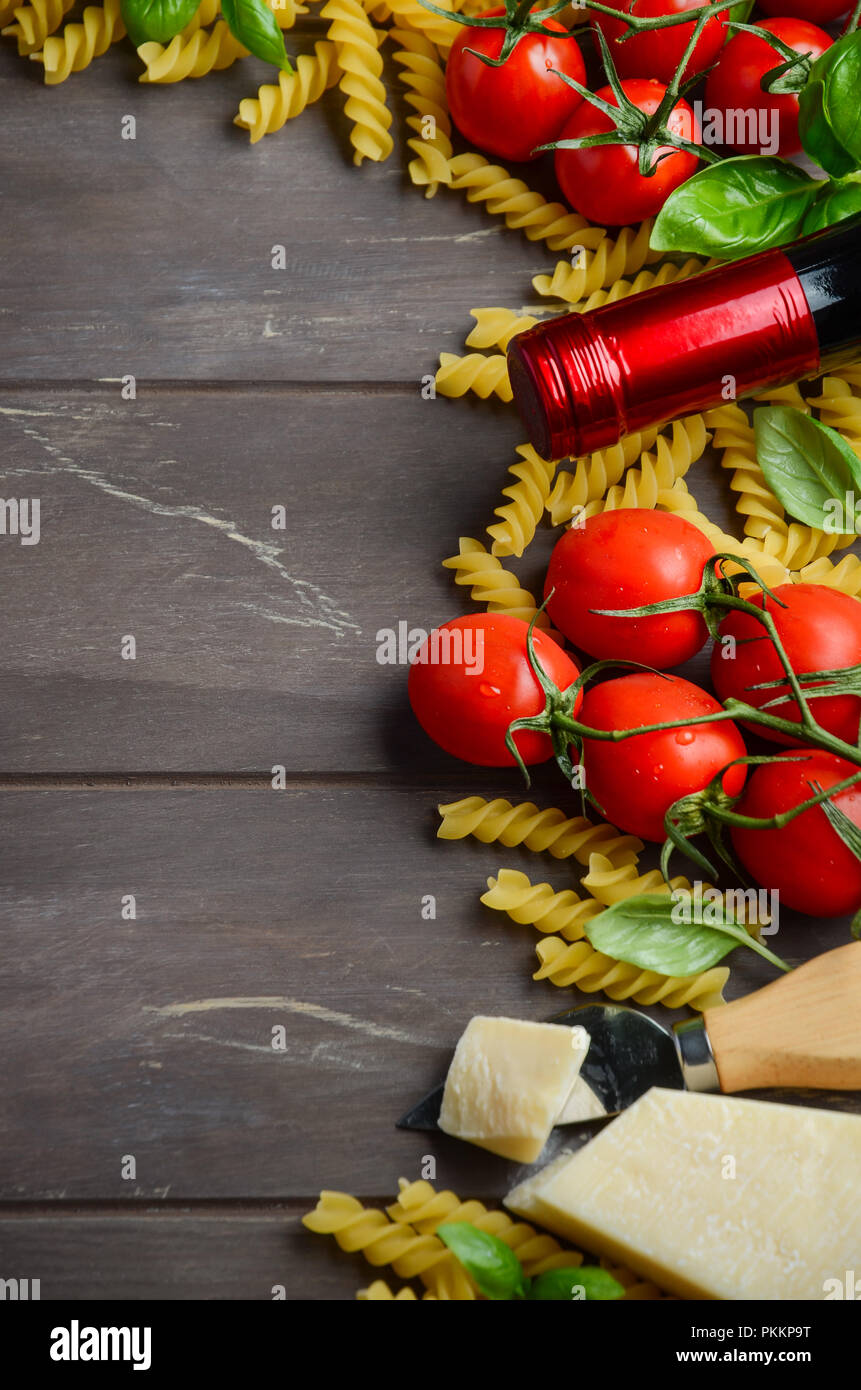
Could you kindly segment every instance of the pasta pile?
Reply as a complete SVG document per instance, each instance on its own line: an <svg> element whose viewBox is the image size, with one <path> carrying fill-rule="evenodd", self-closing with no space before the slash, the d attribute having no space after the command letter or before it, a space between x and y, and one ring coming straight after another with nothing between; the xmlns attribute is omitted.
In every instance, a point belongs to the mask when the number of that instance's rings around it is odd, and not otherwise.
<svg viewBox="0 0 861 1390"><path fill-rule="evenodd" d="M498 1208L490 1209L478 1200L462 1201L452 1190L437 1191L428 1180L409 1181L401 1177L397 1200L383 1211L367 1207L349 1193L322 1191L315 1209L303 1217L303 1224L314 1233L333 1235L341 1250L361 1253L374 1268L388 1266L400 1279L417 1279L423 1287L421 1296L407 1283L395 1291L385 1279L377 1279L355 1295L362 1301L474 1301L480 1296L462 1266L435 1233L443 1222L467 1222L505 1242L517 1254L526 1275L531 1277L552 1269L578 1267L583 1261L582 1254ZM669 1296L629 1271L601 1261L625 1287L625 1300L661 1299Z"/></svg>

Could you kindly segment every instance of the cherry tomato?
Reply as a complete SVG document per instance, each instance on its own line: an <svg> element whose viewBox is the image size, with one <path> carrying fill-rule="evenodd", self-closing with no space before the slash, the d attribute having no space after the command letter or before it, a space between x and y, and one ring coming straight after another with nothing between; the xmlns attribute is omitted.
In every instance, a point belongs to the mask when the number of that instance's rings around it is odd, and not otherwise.
<svg viewBox="0 0 861 1390"><path fill-rule="evenodd" d="M583 759L586 788L595 796L609 822L646 840L664 841L664 814L681 797L703 789L726 764L746 754L739 730L728 721L647 733L615 743L584 739ZM680 677L635 673L591 687L585 695L580 721L595 729L616 730L696 717L717 712L721 707L707 692ZM723 779L723 788L732 796L744 785L746 770L742 764L731 768Z"/></svg>
<svg viewBox="0 0 861 1390"><path fill-rule="evenodd" d="M549 597L548 610L557 628L577 646L596 658L616 658L641 662L663 670L688 660L703 646L708 634L702 617L693 610L638 618L604 617L592 610L633 608L698 591L705 565L714 548L694 525L675 514L636 508L607 511L587 519L582 526L573 526L561 537L552 554L544 592Z"/></svg>
<svg viewBox="0 0 861 1390"><path fill-rule="evenodd" d="M790 663L797 674L819 670L835 670L861 664L861 604L857 599L821 585L801 583L781 585L773 591L783 606L765 600ZM787 684L768 690L753 690L749 687L766 681L779 680L785 673L766 631L754 617L741 612L731 612L720 626L721 637L734 637L734 643L716 643L712 653L711 670L713 684L721 702L733 697L758 707L788 691ZM827 730L853 745L857 742L861 715L861 699L851 695L816 698L809 703L816 720ZM800 716L794 699L787 699L769 711L782 718L797 721ZM762 726L751 725L761 735L779 743L794 745L800 742ZM750 600L762 608L762 593Z"/></svg>
<svg viewBox="0 0 861 1390"><path fill-rule="evenodd" d="M730 836L738 858L757 883L778 893L779 904L817 917L833 917L855 912L861 905L861 864L830 824L821 805L801 814L779 829L752 829L732 827ZM767 818L788 810L810 798L816 789L811 782L826 790L860 769L828 752L807 749L808 756L798 761L788 761L799 753L779 754L779 761L756 767L735 810L744 815ZM856 825L861 827L861 785L839 792L832 801Z"/></svg>
<svg viewBox="0 0 861 1390"><path fill-rule="evenodd" d="M758 0L758 8L770 16L799 18L821 25L826 24L846 13L850 7L848 0Z"/></svg>
<svg viewBox="0 0 861 1390"><path fill-rule="evenodd" d="M507 615L476 614L456 619L433 631L418 653L408 676L409 701L421 726L437 744L447 752L470 763L485 766L510 766L516 762L504 743L509 724L515 719L540 713L545 707L545 697L528 660L526 641L528 623ZM546 675L564 692L580 674L577 666L552 638L535 629L534 651ZM554 751L547 735L520 730L514 738L525 764L535 764L549 759Z"/></svg>
<svg viewBox="0 0 861 1390"><path fill-rule="evenodd" d="M543 26L559 32L560 38L526 33L501 67L490 67L466 49L472 49L491 58L499 58L504 36L504 29L461 26L453 44L446 68L446 91L451 118L464 136L480 150L512 162L532 160L538 146L552 141L582 100L578 93L548 70L548 65L585 85L586 79L584 61L576 40L554 19L544 19ZM503 8L485 12L485 17L505 14Z"/></svg>
<svg viewBox="0 0 861 1390"><path fill-rule="evenodd" d="M647 77L669 84L683 57L694 28L694 22L636 34L621 44L618 39L629 30L624 22L596 12L591 19L592 25L602 31L609 45L614 64L619 75L624 78ZM708 20L685 70L685 78L701 72L712 63L723 45L726 34L721 22L727 17L724 13ZM622 12L650 19L665 15L676 15L701 6L701 0L624 0L612 7Z"/></svg>
<svg viewBox="0 0 861 1390"><path fill-rule="evenodd" d="M555 157L556 175L562 192L573 208L590 221L606 225L624 225L640 221L657 213L672 192L695 172L699 160L690 153L667 146L658 148L653 159L654 174L641 176L638 165L639 150L633 145L610 145L575 149L557 149ZM611 118L584 101L558 135L558 139L572 139L609 132L613 127ZM655 81L636 79L622 82L622 89L638 109L649 115L653 115L665 93L665 86ZM688 103L680 99L671 111L668 123L670 131L696 143L700 143L700 128ZM608 86L598 90L597 95L612 105L618 104L612 89Z"/></svg>
<svg viewBox="0 0 861 1390"><path fill-rule="evenodd" d="M705 91L705 109L723 113L723 137L719 142L743 154L798 154L801 148L798 126L799 99L796 93L778 95L762 90L761 82L764 75L785 61L766 41L746 32L739 32L730 39L717 64L707 77ZM762 22L759 27L775 35L799 53L810 52L815 61L833 42L825 31L802 19L778 18Z"/></svg>

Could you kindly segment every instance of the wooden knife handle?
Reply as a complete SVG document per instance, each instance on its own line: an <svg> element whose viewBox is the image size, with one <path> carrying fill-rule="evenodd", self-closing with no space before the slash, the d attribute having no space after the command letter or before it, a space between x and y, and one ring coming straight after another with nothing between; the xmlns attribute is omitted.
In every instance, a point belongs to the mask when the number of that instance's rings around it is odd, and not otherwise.
<svg viewBox="0 0 861 1390"><path fill-rule="evenodd" d="M730 1093L751 1089L792 1086L839 1090L861 1090L861 942L855 942L822 954L756 992L705 1013L704 1020L723 1092Z"/></svg>

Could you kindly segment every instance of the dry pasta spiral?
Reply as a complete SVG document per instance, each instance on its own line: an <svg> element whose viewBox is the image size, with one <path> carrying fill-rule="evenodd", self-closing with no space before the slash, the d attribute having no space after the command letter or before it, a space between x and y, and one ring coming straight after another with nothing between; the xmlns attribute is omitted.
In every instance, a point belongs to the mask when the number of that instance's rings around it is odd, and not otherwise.
<svg viewBox="0 0 861 1390"><path fill-rule="evenodd" d="M492 165L480 154L470 152L454 156L450 162L452 188L465 192L469 203L485 203L490 214L502 216L509 228L523 231L530 241L544 240L553 251L569 249L576 246L595 247L606 237L605 229L589 225L582 217L559 203L550 203L521 180L513 177L502 166Z"/></svg>
<svg viewBox="0 0 861 1390"><path fill-rule="evenodd" d="M396 1294L383 1279L373 1281L368 1287L357 1291L356 1298L360 1301L418 1301L418 1296L409 1285L403 1285ZM438 1301L432 1292L426 1290L422 1295L422 1301Z"/></svg>
<svg viewBox="0 0 861 1390"><path fill-rule="evenodd" d="M499 559L489 553L482 543L472 539L461 537L458 554L443 561L443 567L455 570L455 584L470 587L470 595L474 602L486 605L489 612L507 614L530 622L538 610L533 594L521 587L516 576L504 569ZM536 627L550 631L550 621L545 610L536 617Z"/></svg>
<svg viewBox="0 0 861 1390"><path fill-rule="evenodd" d="M28 3L16 7L13 12L14 22L2 30L3 35L17 38L18 54L27 55L40 49L48 35L52 34L59 26L65 14L73 7L75 0L28 0ZM0 12L0 23L6 17Z"/></svg>
<svg viewBox="0 0 861 1390"><path fill-rule="evenodd" d="M292 28L295 24L298 17L309 13L308 6L295 0L266 0L267 5L274 13L279 26L283 30Z"/></svg>
<svg viewBox="0 0 861 1390"><path fill-rule="evenodd" d="M396 1274L405 1279L418 1277L440 1298L458 1299L474 1297L470 1283L463 1269L439 1239L433 1235L418 1234L408 1225L390 1221L384 1212L364 1207L360 1201L347 1193L323 1190L316 1208L302 1218L304 1225L313 1232L333 1235L342 1251L361 1251L372 1266L390 1265Z"/></svg>
<svg viewBox="0 0 861 1390"><path fill-rule="evenodd" d="M400 1178L398 1201L387 1209L389 1216L398 1223L408 1223L422 1235L432 1235L440 1224L447 1222L468 1222L479 1229L500 1239L516 1252L527 1276L533 1276L550 1269L577 1266L582 1263L582 1255L572 1250L564 1250L554 1237L537 1231L530 1224L515 1220L502 1210L488 1210L480 1201L472 1200L463 1203L453 1191L436 1192L432 1185L424 1179L412 1182Z"/></svg>
<svg viewBox="0 0 861 1390"><path fill-rule="evenodd" d="M657 259L649 245L651 222L646 220L637 228L623 228L616 240L605 236L593 252L585 251L572 262L559 260L552 276L538 274L532 282L538 294L559 298L569 304L576 304L595 292L611 285L621 277L636 275L648 261Z"/></svg>
<svg viewBox="0 0 861 1390"><path fill-rule="evenodd" d="M497 876L488 879L488 891L480 897L483 904L495 910L506 912L511 919L521 925L533 925L539 932L557 934L569 941L582 940L585 924L602 911L601 905L593 898L584 900L573 890L567 889L557 892L547 883L533 884L526 874L515 870L501 869Z"/></svg>
<svg viewBox="0 0 861 1390"><path fill-rule="evenodd" d="M516 447L521 461L510 466L508 471L517 481L503 489L503 496L510 500L495 509L495 515L501 519L487 527L492 540L491 552L495 556L521 556L533 538L539 521L545 510L556 465L542 459L529 444Z"/></svg>
<svg viewBox="0 0 861 1390"><path fill-rule="evenodd" d="M496 347L504 351L513 336L532 327L538 322L537 318L500 307L471 309L470 314L475 320L475 326L466 338L466 345L481 350Z"/></svg>
<svg viewBox="0 0 861 1390"><path fill-rule="evenodd" d="M471 836L486 844L498 842L510 848L522 845L533 852L548 852L556 859L575 857L582 865L588 865L592 854L598 851L616 866L635 862L644 845L637 837L624 834L608 823L591 821L584 817L569 818L558 807L541 810L532 802L514 804L502 798L488 801L476 795L437 807L442 819L437 832L438 839L454 840Z"/></svg>
<svg viewBox="0 0 861 1390"><path fill-rule="evenodd" d="M449 184L451 180L450 160L452 155L451 128L446 102L445 77L435 46L424 34L405 28L394 28L389 32L395 44L394 61L400 66L400 80L407 89L406 101L414 113L407 118L407 124L417 135L406 142L415 157L408 162L408 172L414 185L424 187L426 197L433 197L441 184Z"/></svg>
<svg viewBox="0 0 861 1390"><path fill-rule="evenodd" d="M728 967L717 967L690 977L667 976L616 960L595 950L585 941L570 943L557 936L548 936L537 943L536 951L541 967L532 977L537 980L547 979L559 987L577 986L583 992L595 992L601 990L615 1001L632 998L637 1002L648 1005L659 1003L671 1008L687 1006L700 1011L713 1007L723 1002L722 990L729 975Z"/></svg>
<svg viewBox="0 0 861 1390"><path fill-rule="evenodd" d="M42 52L30 54L32 59L42 62L44 67L44 79L47 85L56 85L67 79L72 72L82 71L97 57L101 56L111 44L123 38L126 32L120 15L120 0L105 0L104 6L88 6L83 12L80 22L67 23L61 34L46 38Z"/></svg>
<svg viewBox="0 0 861 1390"><path fill-rule="evenodd" d="M502 402L509 403L512 399L512 391L509 379L506 356L502 355L485 356L479 353L472 353L462 356L442 351L435 379L436 390L446 397L459 397L471 391L483 399L495 394Z"/></svg>
<svg viewBox="0 0 861 1390"><path fill-rule="evenodd" d="M624 482L609 488L603 500L589 503L584 509L586 517L598 512L623 508L654 508L663 502L664 493L686 474L692 463L702 456L710 438L701 415L694 415L673 423L671 440L660 434L657 438L654 453L647 452L643 454L639 468L629 469L624 477Z"/></svg>
<svg viewBox="0 0 861 1390"><path fill-rule="evenodd" d="M819 584L837 589L853 597L861 597L861 563L855 555L845 555L838 563L834 564L824 557L803 568L798 577L801 582Z"/></svg>
<svg viewBox="0 0 861 1390"><path fill-rule="evenodd" d="M386 91L381 79L383 64L377 47L380 38L358 0L329 0L319 14L330 23L326 37L335 44L338 64L342 74L339 85L346 98L345 112L352 125L350 140L354 148L354 164L360 165L365 158L375 161L385 160L392 151L393 143L389 130L392 118L386 103Z"/></svg>
<svg viewBox="0 0 861 1390"><path fill-rule="evenodd" d="M580 511L590 503L600 500L614 484L618 483L624 472L646 449L650 448L657 438L657 429L627 435L617 445L602 451L597 451L578 460L573 473L563 469L559 473L547 503L553 525L571 522Z"/></svg>
<svg viewBox="0 0 861 1390"><path fill-rule="evenodd" d="M138 80L143 83L171 84L189 78L200 78L211 72L226 69L239 59L248 55L248 50L234 37L225 21L220 20L211 31L199 28L186 38L181 34L174 37L167 46L154 42L145 43L138 48L138 54L146 67Z"/></svg>
<svg viewBox="0 0 861 1390"><path fill-rule="evenodd" d="M595 290L584 300L576 305L576 311L584 313L608 303L614 303L648 289L657 287L689 277L704 269L704 263L695 259L690 259L681 265L671 262L666 262L656 271L642 270L632 282L621 277L608 287Z"/></svg>
<svg viewBox="0 0 861 1390"><path fill-rule="evenodd" d="M861 381L855 391L846 376L826 376L821 383L821 395L810 398L809 404L817 408L821 422L838 430L857 454L861 456Z"/></svg>
<svg viewBox="0 0 861 1390"><path fill-rule="evenodd" d="M0 24L4 24L13 17L15 9L20 8L20 0L0 0Z"/></svg>
<svg viewBox="0 0 861 1390"><path fill-rule="evenodd" d="M236 125L249 131L251 144L256 143L265 135L277 132L291 119L300 114L306 107L319 99L323 92L335 84L339 77L334 44L319 40L314 47L314 54L300 54L296 60L294 73L279 72L278 84L261 84L255 98L246 98L241 101L234 121Z"/></svg>
<svg viewBox="0 0 861 1390"><path fill-rule="evenodd" d="M426 9L416 0L387 0L387 6L398 23L398 27L406 26L425 37L445 56L462 27L457 21L447 19ZM441 0L437 8L446 9L459 9L459 6L452 6L445 0Z"/></svg>

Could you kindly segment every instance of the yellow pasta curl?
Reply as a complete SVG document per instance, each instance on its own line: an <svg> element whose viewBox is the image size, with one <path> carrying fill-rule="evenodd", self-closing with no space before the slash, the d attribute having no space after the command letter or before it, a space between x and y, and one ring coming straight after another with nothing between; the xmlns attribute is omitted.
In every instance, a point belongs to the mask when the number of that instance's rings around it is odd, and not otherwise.
<svg viewBox="0 0 861 1390"><path fill-rule="evenodd" d="M532 593L522 588L516 576L504 569L498 558L490 554L480 541L461 537L458 554L443 560L443 567L455 570L455 584L469 587L472 601L486 605L489 612L508 614L530 622L537 612L537 605ZM548 631L550 622L545 610L536 617L536 626Z"/></svg>
<svg viewBox="0 0 861 1390"><path fill-rule="evenodd" d="M7 20L12 18L16 9L20 7L20 0L0 0L0 24L5 24Z"/></svg>
<svg viewBox="0 0 861 1390"><path fill-rule="evenodd" d="M433 43L443 56L447 56L453 42L462 27L457 21L447 19L426 9L416 0L387 0L387 4L399 27L407 26ZM438 9L457 9L461 7L451 5L449 0L439 0Z"/></svg>
<svg viewBox="0 0 861 1390"><path fill-rule="evenodd" d="M449 184L451 180L450 160L452 155L451 128L446 102L445 77L435 46L424 34L405 28L394 28L389 32L395 45L394 58L400 69L400 81L407 88L406 102L415 113L407 117L407 124L419 137L406 140L414 156L408 163L408 172L414 185L425 188L425 197L433 197L441 184Z"/></svg>
<svg viewBox="0 0 861 1390"><path fill-rule="evenodd" d="M381 79L383 64L377 47L383 36L375 30L358 0L329 0L320 13L329 23L327 38L335 44L338 64L342 74L339 85L346 98L345 112L352 125L350 140L354 150L353 163L359 166L365 158L377 162L386 159L393 149L393 141L389 132L392 116L386 104L386 91Z"/></svg>
<svg viewBox="0 0 861 1390"><path fill-rule="evenodd" d="M213 71L224 70L239 59L248 55L248 50L234 37L225 21L220 20L211 31L199 27L190 36L176 35L167 46L154 42L146 42L138 48L138 54L145 66L145 71L138 77L141 83L168 84L178 82L188 78L200 78Z"/></svg>
<svg viewBox="0 0 861 1390"><path fill-rule="evenodd" d="M472 353L462 356L442 351L435 379L436 391L447 397L458 397L472 391L483 400L494 394L505 403L512 401L512 390L509 379L507 360L504 355L485 356L478 353Z"/></svg>
<svg viewBox="0 0 861 1390"><path fill-rule="evenodd" d="M17 6L13 11L14 23L2 29L3 35L17 38L18 54L27 55L40 49L48 35L52 34L59 26L65 14L73 7L75 0L29 0L26 4ZM0 23L6 15L0 14Z"/></svg>
<svg viewBox="0 0 861 1390"><path fill-rule="evenodd" d="M824 557L806 566L800 571L798 578L801 582L818 584L837 589L853 597L861 597L861 563L855 555L846 555L835 565Z"/></svg>
<svg viewBox="0 0 861 1390"><path fill-rule="evenodd" d="M839 431L856 454L861 458L861 391L854 389L847 377L827 376L822 379L820 395L809 399L809 405L817 408L820 420L825 424Z"/></svg>
<svg viewBox="0 0 861 1390"><path fill-rule="evenodd" d="M56 85L67 79L71 73L84 70L96 58L105 53L110 45L122 39L126 32L120 15L120 0L105 0L104 6L88 6L83 12L80 22L67 23L61 34L46 38L42 52L29 54L31 59L43 63L45 84Z"/></svg>
<svg viewBox="0 0 861 1390"><path fill-rule="evenodd" d="M571 522L580 511L590 503L602 499L610 487L618 482L627 468L655 443L658 432L656 428L644 432L631 434L609 449L597 451L578 460L573 473L563 469L558 475L547 504L552 523L556 525Z"/></svg>
<svg viewBox="0 0 861 1390"><path fill-rule="evenodd" d="M333 1235L342 1251L361 1252L372 1266L390 1265L396 1274L405 1279L419 1277L438 1298L462 1300L474 1298L474 1291L463 1268L439 1239L433 1235L418 1234L408 1225L390 1221L384 1212L364 1207L360 1201L347 1193L323 1190L320 1195L316 1208L302 1218L303 1224L312 1232Z"/></svg>
<svg viewBox="0 0 861 1390"><path fill-rule="evenodd" d="M681 265L671 262L666 262L656 271L643 270L632 280L621 278L612 283L609 287L595 290L584 300L575 305L576 311L586 313L605 304L613 303L649 289L671 283L694 275L704 268L704 263L695 259L690 259Z"/></svg>
<svg viewBox="0 0 861 1390"><path fill-rule="evenodd" d="M418 1301L418 1296L410 1286L404 1284L396 1294L383 1279L373 1281L368 1287L357 1291L356 1298L360 1301ZM422 1296L422 1301L438 1301L433 1293L426 1290Z"/></svg>
<svg viewBox="0 0 861 1390"><path fill-rule="evenodd" d="M645 220L638 228L623 228L616 240L606 236L593 252L585 251L571 262L559 260L552 276L538 274L532 282L537 292L543 296L553 296L573 305L597 291L610 286L621 277L636 275L647 262L656 260L658 255L650 250L649 241L652 223Z"/></svg>
<svg viewBox="0 0 861 1390"><path fill-rule="evenodd" d="M536 980L547 979L559 987L577 986L583 992L603 991L613 1000L632 999L646 1005L661 1003L670 1008L689 1007L701 1011L723 1003L722 991L730 972L727 967L717 967L690 977L667 976L616 960L595 950L585 941L569 943L557 936L549 936L538 942L536 951L541 967L532 977Z"/></svg>
<svg viewBox="0 0 861 1390"><path fill-rule="evenodd" d="M517 924L534 926L539 932L558 934L570 942L583 938L585 924L604 909L594 898L583 899L573 890L567 889L557 892L547 883L533 884L524 872L502 868L496 877L487 878L488 890L480 899L483 904L497 911L503 911Z"/></svg>
<svg viewBox="0 0 861 1390"><path fill-rule="evenodd" d="M499 307L470 309L470 314L475 320L475 326L466 338L466 345L481 350L497 347L504 351L514 336L534 326L540 320L530 315L518 314L514 311Z"/></svg>
<svg viewBox="0 0 861 1390"><path fill-rule="evenodd" d="M309 13L308 6L293 0L266 0L268 7L273 11L279 26L283 30L292 28L295 24L298 17Z"/></svg>
<svg viewBox="0 0 861 1390"><path fill-rule="evenodd" d="M500 1239L516 1252L527 1276L531 1277L550 1269L580 1266L583 1257L578 1251L565 1250L553 1236L537 1231L528 1223L517 1221L501 1210L488 1210L481 1202L474 1200L462 1202L453 1191L437 1192L427 1180L410 1181L399 1179L399 1200L387 1209L389 1215L396 1223L408 1223L423 1236L432 1235L440 1224L447 1222L468 1222L479 1229Z"/></svg>
<svg viewBox="0 0 861 1390"><path fill-rule="evenodd" d="M510 229L522 230L530 241L544 240L554 252L580 246L586 248L598 246L606 236L606 230L592 225L560 203L550 203L521 180L513 177L501 166L492 165L480 154L471 152L454 156L450 162L452 189L465 192L470 203L484 203L491 214L502 216Z"/></svg>
<svg viewBox="0 0 861 1390"><path fill-rule="evenodd" d="M593 854L599 852L615 865L635 863L644 846L638 838L621 832L606 822L593 822L585 817L568 817L558 808L539 809L533 802L514 803L501 798L488 801L476 795L437 807L442 820L436 834L439 839L454 840L471 836L486 844L498 842L510 848L522 845L533 852L547 852L557 859L573 857L581 864L588 865Z"/></svg>
<svg viewBox="0 0 861 1390"><path fill-rule="evenodd" d="M767 388L753 397L754 402L788 406L810 413L809 405L802 394L798 383L790 383L785 385Z"/></svg>
<svg viewBox="0 0 861 1390"><path fill-rule="evenodd" d="M291 74L280 71L277 84L260 85L256 97L241 100L234 124L250 132L250 143L257 143L265 135L274 133L283 128L287 121L300 114L306 107L319 99L323 92L334 85L339 77L334 44L326 41L317 41L313 54L300 54L295 62L295 71Z"/></svg>
<svg viewBox="0 0 861 1390"><path fill-rule="evenodd" d="M609 488L603 500L591 502L584 509L585 518L599 512L623 508L654 508L662 502L663 494L674 486L703 454L710 438L701 415L693 415L673 423L671 440L658 434L654 452L643 453L639 468L630 468L624 476L624 482Z"/></svg>
<svg viewBox="0 0 861 1390"><path fill-rule="evenodd" d="M495 509L495 514L501 520L488 526L488 533L492 539L491 553L495 556L521 556L533 538L538 524L546 508L556 464L542 459L529 444L516 447L521 460L510 466L508 471L517 481L503 489L503 496L510 500Z"/></svg>

